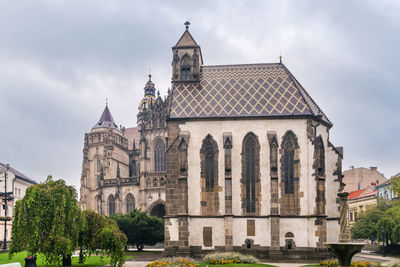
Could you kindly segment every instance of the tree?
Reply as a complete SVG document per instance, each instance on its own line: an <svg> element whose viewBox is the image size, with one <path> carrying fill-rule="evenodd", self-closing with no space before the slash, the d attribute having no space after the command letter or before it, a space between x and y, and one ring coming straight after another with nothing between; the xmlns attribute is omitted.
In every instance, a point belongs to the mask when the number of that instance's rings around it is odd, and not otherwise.
<svg viewBox="0 0 400 267"><path fill-rule="evenodd" d="M370 207L364 212L360 215L358 219L354 225L351 229L352 238L374 239L385 242L387 247L389 244L398 243L400 240L400 205L396 202L391 202L382 199L378 199L378 205Z"/></svg>
<svg viewBox="0 0 400 267"><path fill-rule="evenodd" d="M54 263L59 262L63 257L63 266L68 265L68 260L74 251L77 245L79 229L79 210L77 202L77 194L75 189L71 186L67 186L63 180L53 181L49 175L46 182L28 187L24 198L16 202L13 222L11 243L10 250L10 258L14 253L26 250L31 256L41 253L49 263Z"/></svg>
<svg viewBox="0 0 400 267"><path fill-rule="evenodd" d="M392 185L391 189L395 194L398 197L400 197L400 176L396 177L393 177L391 180Z"/></svg>
<svg viewBox="0 0 400 267"><path fill-rule="evenodd" d="M116 221L121 231L125 233L127 237L129 245L135 245L140 252L143 249L145 245L153 245L164 240L164 227L163 220L157 217L153 216L149 216L144 212L135 209L129 214L124 214L114 215L110 217Z"/></svg>
<svg viewBox="0 0 400 267"><path fill-rule="evenodd" d="M384 212L380 210L377 206L373 206L369 208L365 211L366 212L361 213L353 227L351 229L351 234L352 238L357 239L377 239L378 235L378 224L379 220L384 213Z"/></svg>
<svg viewBox="0 0 400 267"><path fill-rule="evenodd" d="M119 229L117 223L113 220L91 210L86 210L81 213L82 225L79 235L79 245L81 249L81 255L85 256L93 254L98 254L111 255L111 264L114 266L122 266L125 261L125 249L127 241L127 237Z"/></svg>

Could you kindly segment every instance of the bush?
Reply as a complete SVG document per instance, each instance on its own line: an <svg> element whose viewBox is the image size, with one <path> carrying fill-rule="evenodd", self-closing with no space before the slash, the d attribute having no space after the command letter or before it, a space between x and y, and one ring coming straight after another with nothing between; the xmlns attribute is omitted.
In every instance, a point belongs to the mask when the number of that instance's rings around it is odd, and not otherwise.
<svg viewBox="0 0 400 267"><path fill-rule="evenodd" d="M162 267L166 266L171 267L177 266L181 267L195 267L199 266L196 261L190 258L184 258L180 257L178 258L163 258L165 259L156 260L148 264L146 264L146 267Z"/></svg>
<svg viewBox="0 0 400 267"><path fill-rule="evenodd" d="M339 266L339 263L337 259L328 259L326 260L322 260L320 261L320 265L324 267L335 267Z"/></svg>
<svg viewBox="0 0 400 267"><path fill-rule="evenodd" d="M366 261L353 261L352 260L351 267L380 267L381 265L382 264L374 262ZM329 259L321 261L320 260L320 265L324 267L335 267L339 266L339 263L337 259Z"/></svg>
<svg viewBox="0 0 400 267"><path fill-rule="evenodd" d="M245 255L235 252L216 252L218 253L213 253L205 256L203 260L208 264L216 265L231 264L240 263L244 263L253 264L257 262L256 258L250 255Z"/></svg>
<svg viewBox="0 0 400 267"><path fill-rule="evenodd" d="M378 267L382 266L381 263L379 263L368 261L352 261L351 266L352 267Z"/></svg>
<svg viewBox="0 0 400 267"><path fill-rule="evenodd" d="M127 245L136 245L138 251L141 251L145 245L153 245L164 240L164 224L162 219L153 216L149 216L144 212L136 209L129 214L121 214L113 215L111 218L115 220L118 225L120 230L124 232L127 237Z"/></svg>

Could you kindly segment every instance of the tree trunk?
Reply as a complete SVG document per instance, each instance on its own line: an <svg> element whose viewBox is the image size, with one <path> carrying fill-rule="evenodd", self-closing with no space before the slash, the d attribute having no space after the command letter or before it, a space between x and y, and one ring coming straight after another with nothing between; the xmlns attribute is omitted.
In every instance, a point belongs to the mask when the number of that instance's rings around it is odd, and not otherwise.
<svg viewBox="0 0 400 267"><path fill-rule="evenodd" d="M82 264L84 263L84 259L82 247L80 247L79 260L80 261L77 263Z"/></svg>
<svg viewBox="0 0 400 267"><path fill-rule="evenodd" d="M72 259L71 261L71 255L68 255L64 256L63 254L62 265L63 266L71 266L72 262L71 263Z"/></svg>
<svg viewBox="0 0 400 267"><path fill-rule="evenodd" d="M142 250L144 247L144 245L142 244L140 245L136 245L138 251L142 251Z"/></svg>

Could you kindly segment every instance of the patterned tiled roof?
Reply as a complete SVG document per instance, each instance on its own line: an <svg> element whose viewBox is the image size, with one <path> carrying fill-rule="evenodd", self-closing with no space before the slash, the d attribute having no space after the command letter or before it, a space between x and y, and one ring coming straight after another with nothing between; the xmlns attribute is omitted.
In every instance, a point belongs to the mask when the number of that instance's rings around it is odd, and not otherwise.
<svg viewBox="0 0 400 267"><path fill-rule="evenodd" d="M321 114L323 121L332 126L332 124L305 90L284 65L280 63L266 64L231 65L209 66L202 66L199 82L181 82L175 83L172 94L172 100L170 114L170 119L201 118L249 117L297 116L314 115Z"/></svg>

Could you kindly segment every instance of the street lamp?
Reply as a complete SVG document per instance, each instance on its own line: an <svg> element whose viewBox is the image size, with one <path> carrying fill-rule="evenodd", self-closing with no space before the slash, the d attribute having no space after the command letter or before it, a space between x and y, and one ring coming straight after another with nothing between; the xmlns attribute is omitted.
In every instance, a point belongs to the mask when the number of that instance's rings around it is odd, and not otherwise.
<svg viewBox="0 0 400 267"><path fill-rule="evenodd" d="M382 247L383 251L383 255L381 256L385 257L385 236L384 227L382 224L381 228L382 234L383 248Z"/></svg>
<svg viewBox="0 0 400 267"><path fill-rule="evenodd" d="M6 168L2 167L4 174L4 185L5 183L4 191L4 199L3 197L4 203L5 214L4 223L4 237L3 246L3 250L6 250L7 248L7 223L8 207L7 202L9 194L7 192L7 177L9 169L9 164L6 164Z"/></svg>

